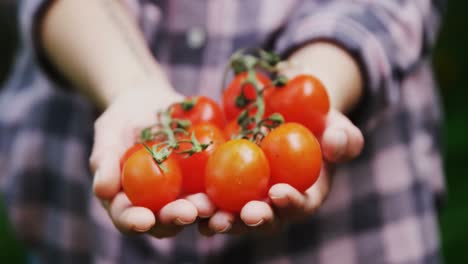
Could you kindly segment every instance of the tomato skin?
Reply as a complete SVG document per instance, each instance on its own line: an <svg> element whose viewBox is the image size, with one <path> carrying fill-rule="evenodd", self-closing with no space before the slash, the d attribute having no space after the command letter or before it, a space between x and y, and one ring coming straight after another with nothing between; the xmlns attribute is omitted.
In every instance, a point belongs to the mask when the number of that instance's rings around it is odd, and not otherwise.
<svg viewBox="0 0 468 264"><path fill-rule="evenodd" d="M265 94L267 108L271 112L278 112L282 114L286 122L295 122L300 123L307 127L313 134L319 137L321 136L325 127L325 119L330 107L330 103L328 94L324 86L320 80L310 75L299 75L292 79L283 87L275 88Z"/></svg>
<svg viewBox="0 0 468 264"><path fill-rule="evenodd" d="M125 163L128 159L131 156L137 151L145 147L144 146L142 143L138 143L127 149L127 150L121 158L120 161L120 171L122 171ZM151 148L151 147L157 143L156 141L148 141L150 142L145 142L146 145Z"/></svg>
<svg viewBox="0 0 468 264"><path fill-rule="evenodd" d="M163 206L176 199L180 195L182 184L182 173L176 160L171 156L162 163L168 171L164 172L156 163L147 149L143 148L133 153L124 164L121 179L122 186L124 191L133 205L145 207L157 213Z"/></svg>
<svg viewBox="0 0 468 264"><path fill-rule="evenodd" d="M224 113L228 121L236 119L244 108L240 108L236 106L236 98L241 94L243 81L247 78L247 72L236 75L226 89L223 94L222 106L223 106ZM250 84L245 86L244 91L245 97L249 100L256 100L256 92L254 87ZM267 86L270 84L270 80L264 75L260 73L256 73L257 78L263 86Z"/></svg>
<svg viewBox="0 0 468 264"><path fill-rule="evenodd" d="M224 135L226 140L228 140L232 139L233 136L237 136L238 135L240 131L240 127L236 119L229 121L228 123L224 129L223 132Z"/></svg>
<svg viewBox="0 0 468 264"><path fill-rule="evenodd" d="M270 176L270 169L267 158L263 152L256 144L244 139L237 139L228 141L217 148L209 159L206 168L205 180L206 186L206 193L217 207L223 210L235 213L239 213L244 205L251 200L264 200L267 196L268 187Z"/></svg>
<svg viewBox="0 0 468 264"><path fill-rule="evenodd" d="M220 105L210 98L203 96L198 96L196 97L188 97L185 101L195 100L195 105L190 109L186 110L182 107L182 103L178 103L171 106L170 111L172 118L187 119L191 121L192 125L195 125L203 123L211 123L217 126L221 129L223 129L226 123L224 115Z"/></svg>
<svg viewBox="0 0 468 264"><path fill-rule="evenodd" d="M241 131L241 128L236 119L234 120L232 120L228 123L223 131L224 135L226 140L232 140L234 135L234 137L239 135ZM253 123L250 124L246 127L251 130L252 129L255 127ZM248 138L251 138L252 135L249 135Z"/></svg>
<svg viewBox="0 0 468 264"><path fill-rule="evenodd" d="M192 131L200 144L207 144L213 142L208 148L201 152L193 154L191 157L186 154L178 154L175 156L177 159L183 175L183 194L190 194L202 192L205 192L205 170L208 159L215 149L225 142L224 136L221 130L217 127L211 124L206 123L193 126L189 131L190 135ZM193 146L189 143L181 143L177 152L187 150ZM189 135L188 137L184 139L190 139Z"/></svg>
<svg viewBox="0 0 468 264"><path fill-rule="evenodd" d="M298 191L303 192L313 185L316 181L320 173L322 161L322 154L319 143L313 134L303 125L296 123L285 123L272 131L265 137L261 143L261 147L265 154L269 162L271 169L271 185L279 183L286 183L297 189Z"/></svg>

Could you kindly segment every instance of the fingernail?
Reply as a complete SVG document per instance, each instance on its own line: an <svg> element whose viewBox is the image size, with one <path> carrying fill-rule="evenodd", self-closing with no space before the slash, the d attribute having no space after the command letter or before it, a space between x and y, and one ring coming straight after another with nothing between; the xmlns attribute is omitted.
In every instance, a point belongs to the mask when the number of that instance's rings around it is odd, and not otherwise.
<svg viewBox="0 0 468 264"><path fill-rule="evenodd" d="M179 225L187 225L193 223L191 222L186 222L180 219L181 218L177 218L174 220L174 224Z"/></svg>
<svg viewBox="0 0 468 264"><path fill-rule="evenodd" d="M245 224L250 227L255 227L260 225L264 223L264 219L261 219L260 221L254 224Z"/></svg>
<svg viewBox="0 0 468 264"><path fill-rule="evenodd" d="M285 198L285 193L283 189L279 188L276 186L275 186L271 188L268 195L271 200L281 200Z"/></svg>
<svg viewBox="0 0 468 264"><path fill-rule="evenodd" d="M133 230L137 232L144 232L148 231L151 227L144 228L140 228L134 227Z"/></svg>
<svg viewBox="0 0 468 264"><path fill-rule="evenodd" d="M285 198L282 196L274 196L272 195L271 194L270 199L275 200L279 200Z"/></svg>
<svg viewBox="0 0 468 264"><path fill-rule="evenodd" d="M279 207L284 207L288 204L288 200L287 197L283 196L271 196L270 198L271 200L274 204L274 206Z"/></svg>
<svg viewBox="0 0 468 264"><path fill-rule="evenodd" d="M211 215L199 215L199 217L205 219L211 217Z"/></svg>
<svg viewBox="0 0 468 264"><path fill-rule="evenodd" d="M229 225L224 228L224 229L216 231L218 233L224 233L230 230L232 226L230 225Z"/></svg>

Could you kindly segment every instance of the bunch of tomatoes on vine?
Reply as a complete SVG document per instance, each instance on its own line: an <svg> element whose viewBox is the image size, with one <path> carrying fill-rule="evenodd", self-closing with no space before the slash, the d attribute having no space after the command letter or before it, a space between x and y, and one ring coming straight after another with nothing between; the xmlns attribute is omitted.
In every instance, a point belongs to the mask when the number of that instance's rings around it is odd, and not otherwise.
<svg viewBox="0 0 468 264"><path fill-rule="evenodd" d="M222 105L205 96L189 97L158 113L156 124L143 130L137 143L129 149L121 159L121 180L124 191L134 205L146 207L156 213L165 205L181 196L204 192L220 210L238 213L247 202L254 200L266 200L270 186L279 183L286 183L303 192L313 185L318 178L322 163L322 153L317 137L321 137L325 124L325 119L330 107L328 94L320 80L311 75L301 75L289 80L279 73L280 58L275 54L260 50L248 51L242 50L237 52L231 57L228 69L233 71L234 77L223 91Z"/></svg>

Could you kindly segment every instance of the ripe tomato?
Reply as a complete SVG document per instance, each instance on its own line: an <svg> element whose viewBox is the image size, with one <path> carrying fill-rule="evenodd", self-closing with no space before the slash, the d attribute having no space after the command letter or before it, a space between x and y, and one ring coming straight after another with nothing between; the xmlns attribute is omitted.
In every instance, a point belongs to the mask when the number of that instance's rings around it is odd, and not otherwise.
<svg viewBox="0 0 468 264"><path fill-rule="evenodd" d="M246 107L238 107L236 104L236 98L241 94L243 81L247 78L247 73L243 73L237 74L226 89L223 94L223 100L222 102L225 115L228 121L235 119L239 116L240 112ZM246 98L250 101L256 100L256 93L255 89L251 84L247 84L244 88L244 93ZM270 85L270 80L264 74L257 73L256 75L261 84L265 86Z"/></svg>
<svg viewBox="0 0 468 264"><path fill-rule="evenodd" d="M236 119L235 120L231 120L226 126L223 132L226 140L230 140L235 136L239 135L241 128L238 123ZM246 127L249 129L253 129L254 128L254 124L250 124ZM251 134L247 137L251 138Z"/></svg>
<svg viewBox="0 0 468 264"><path fill-rule="evenodd" d="M122 171L124 164L128 159L134 153L139 150L145 147L142 145L144 144L138 143L127 149L127 150L121 158L120 161L120 170ZM158 142L152 141L144 143L150 148Z"/></svg>
<svg viewBox="0 0 468 264"><path fill-rule="evenodd" d="M225 139L228 140L232 139L233 136L237 136L238 135L240 131L240 127L236 119L229 121L228 123L224 129L223 134L224 132Z"/></svg>
<svg viewBox="0 0 468 264"><path fill-rule="evenodd" d="M188 194L197 193L205 191L205 182L204 180L206 164L210 156L215 150L219 146L225 141L224 136L221 130L212 124L205 123L193 126L189 132L190 133L194 133L196 138L200 144L207 144L213 142L208 148L201 152L196 153L190 156L186 154L177 154L176 156L182 172L183 178L183 193ZM181 143L178 151L184 151L192 148L192 144L188 143ZM186 139L190 140L190 135Z"/></svg>
<svg viewBox="0 0 468 264"><path fill-rule="evenodd" d="M270 168L266 157L262 150L255 144L245 139L237 139L226 142L216 149L208 160L205 177L206 189L206 193L217 207L224 210L238 213L246 203L252 200L261 200L266 198L270 176Z"/></svg>
<svg viewBox="0 0 468 264"><path fill-rule="evenodd" d="M152 156L144 147L133 153L124 164L121 177L122 186L124 191L133 205L140 206L148 208L154 212L158 212L163 206L177 198L180 193L182 185L182 174L176 160L171 156L161 164L167 169L164 171L157 165Z"/></svg>
<svg viewBox="0 0 468 264"><path fill-rule="evenodd" d="M303 192L315 183L319 175L322 162L322 155L319 143L313 134L307 128L300 124L296 123L285 123L272 131L265 137L261 143L261 147L268 159L271 169L271 181L272 185L278 183L287 183L301 192Z"/></svg>
<svg viewBox="0 0 468 264"><path fill-rule="evenodd" d="M284 87L275 88L265 94L267 108L271 112L280 112L284 117L286 122L295 122L300 123L307 127L315 135L320 137L325 127L325 118L330 108L329 97L325 88L320 80L310 75L300 75L290 80Z"/></svg>
<svg viewBox="0 0 468 264"><path fill-rule="evenodd" d="M191 121L192 125L196 125L202 123L211 123L217 126L221 129L225 127L225 119L222 111L220 106L213 100L207 97L203 96L199 96L195 97L190 97L183 101L183 102L172 105L170 109L171 117L176 118L183 119L187 119Z"/></svg>

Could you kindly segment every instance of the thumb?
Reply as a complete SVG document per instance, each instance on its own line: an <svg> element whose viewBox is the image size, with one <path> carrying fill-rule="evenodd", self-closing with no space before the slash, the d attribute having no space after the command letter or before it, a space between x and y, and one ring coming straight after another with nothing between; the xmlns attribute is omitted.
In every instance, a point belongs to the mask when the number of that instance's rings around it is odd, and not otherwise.
<svg viewBox="0 0 468 264"><path fill-rule="evenodd" d="M119 141L119 136L118 129L110 129L106 128L102 129L97 122L96 125L94 143L90 161L91 168L94 173L93 186L93 191L98 198L105 200L110 200L121 190L120 173L120 157L123 155L126 148L130 143L123 140ZM115 131L112 133L106 133L109 131Z"/></svg>
<svg viewBox="0 0 468 264"><path fill-rule="evenodd" d="M103 158L101 162L98 163L97 168L94 175L93 184L93 191L98 198L105 200L110 200L121 190L119 161L118 156L109 155Z"/></svg>

